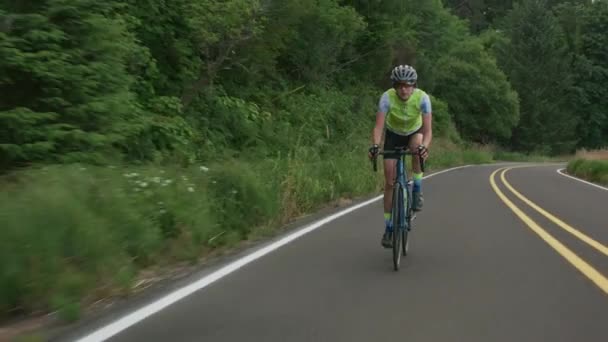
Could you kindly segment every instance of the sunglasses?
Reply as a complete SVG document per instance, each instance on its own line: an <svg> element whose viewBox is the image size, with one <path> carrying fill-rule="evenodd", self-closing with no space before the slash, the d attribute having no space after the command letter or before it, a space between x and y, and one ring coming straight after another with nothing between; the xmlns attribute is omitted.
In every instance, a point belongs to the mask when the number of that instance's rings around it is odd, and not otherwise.
<svg viewBox="0 0 608 342"><path fill-rule="evenodd" d="M416 86L414 85L416 84L404 83L394 83L393 86L398 89L399 88L408 88Z"/></svg>

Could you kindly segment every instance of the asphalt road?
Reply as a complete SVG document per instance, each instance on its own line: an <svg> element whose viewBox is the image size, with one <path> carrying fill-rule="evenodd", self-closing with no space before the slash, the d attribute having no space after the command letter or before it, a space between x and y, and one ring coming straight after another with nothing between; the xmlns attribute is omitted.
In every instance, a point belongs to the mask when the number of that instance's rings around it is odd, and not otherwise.
<svg viewBox="0 0 608 342"><path fill-rule="evenodd" d="M505 179L522 195L595 243L596 248L576 237L533 209L505 187L498 172L494 177L497 188L529 219L527 224L498 196L490 181L492 173L502 166L470 166L437 175L424 181L425 208L418 216L411 236L410 253L397 273L392 270L391 252L380 245L383 222L381 204L379 200L338 218L269 253L142 320L135 315L131 323L125 323L109 336L107 341L349 341L519 341L608 341L608 255L604 254L608 240L608 192L562 176L555 171L564 165L548 165L510 169L505 174ZM530 219L571 253L554 248L529 226ZM105 325L89 326L82 333L91 333ZM94 335L82 342L95 341Z"/></svg>

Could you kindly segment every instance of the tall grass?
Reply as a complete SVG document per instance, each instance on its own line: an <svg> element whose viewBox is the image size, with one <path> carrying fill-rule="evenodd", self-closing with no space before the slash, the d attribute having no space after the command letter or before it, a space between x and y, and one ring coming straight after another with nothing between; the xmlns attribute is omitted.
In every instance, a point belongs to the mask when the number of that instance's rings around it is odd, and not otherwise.
<svg viewBox="0 0 608 342"><path fill-rule="evenodd" d="M199 243L214 232L207 196L205 178L193 170L187 170L188 180L184 174L180 180L176 171L164 173L152 169L130 170L75 166L55 166L29 171L20 176L18 184L11 184L0 198L0 221L3 228L0 232L0 308L5 316L10 313L58 310L67 320L78 317L78 302L87 297L99 297L127 291L137 269L162 261L167 248L167 241L178 236L189 236L182 242L180 259L194 256L184 251L198 249Z"/></svg>
<svg viewBox="0 0 608 342"><path fill-rule="evenodd" d="M210 253L237 244L241 241L272 232L295 218L342 199L381 193L383 179L382 168L374 174L366 152L368 141L363 137L335 150L323 153L311 146L297 146L284 155L255 161L229 160L214 164L187 167L132 166L98 167L79 165L51 166L29 170L1 183L4 189L0 198L0 317L8 318L16 314L55 311L66 320L77 320L82 306L104 297L129 294L142 271L179 262L194 262ZM492 163L494 150L477 146L465 147L440 138L434 141L426 172L457 165Z"/></svg>
<svg viewBox="0 0 608 342"><path fill-rule="evenodd" d="M592 160L577 158L568 163L567 168L567 172L577 177L585 179L589 181L594 182L605 185L608 185L608 160L594 159Z"/></svg>
<svg viewBox="0 0 608 342"><path fill-rule="evenodd" d="M552 157L545 156L537 154L525 154L520 152L516 152L506 151L498 149L494 151L493 155L493 159L496 161L526 162L546 162L556 160L556 158Z"/></svg>
<svg viewBox="0 0 608 342"><path fill-rule="evenodd" d="M471 146L469 147L455 144L449 141L449 140L437 139L431 147L431 154L426 165L428 170L438 169L448 167L469 164L482 164L491 163L493 160L491 151L482 148L478 146Z"/></svg>
<svg viewBox="0 0 608 342"><path fill-rule="evenodd" d="M0 199L0 318L20 313L57 311L66 320L77 319L81 306L103 297L128 294L143 270L179 262L194 262L209 253L259 235L261 231L268 233L298 217L341 199L380 193L383 181L382 168L375 174L366 155L367 139L362 138L334 151L323 153L312 147L300 146L274 158L255 161L229 160L219 163L185 168L149 166L98 167L78 165L64 166L51 166L23 172L16 179L2 181L3 189ZM451 166L493 162L493 151L477 147L465 148L443 139L435 139L427 166L427 172Z"/></svg>
<svg viewBox="0 0 608 342"><path fill-rule="evenodd" d="M575 155L575 158L590 160L608 160L608 148L603 148L605 149L590 150L582 149L577 151Z"/></svg>
<svg viewBox="0 0 608 342"><path fill-rule="evenodd" d="M130 167L56 166L24 172L16 181L2 183L5 189L0 196L0 314L5 318L15 314L58 310L62 317L69 320L76 319L81 306L101 297L124 294L130 291L138 272L149 267L181 261L194 261L209 252L248 238L259 227L277 227L299 216L340 198L358 196L374 191L379 183L371 171L365 153L354 148L323 159L311 148L301 147L282 157L257 162L229 161L216 164L186 168Z"/></svg>

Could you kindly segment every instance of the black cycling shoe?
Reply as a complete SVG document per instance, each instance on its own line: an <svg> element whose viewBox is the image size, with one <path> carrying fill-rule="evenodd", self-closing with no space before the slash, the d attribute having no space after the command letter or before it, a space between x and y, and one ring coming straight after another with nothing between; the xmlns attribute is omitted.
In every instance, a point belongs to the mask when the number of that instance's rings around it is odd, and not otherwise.
<svg viewBox="0 0 608 342"><path fill-rule="evenodd" d="M422 211L422 209L424 201L423 196L421 192L414 192L412 193L413 197L412 209L414 212L418 212Z"/></svg>
<svg viewBox="0 0 608 342"><path fill-rule="evenodd" d="M386 248L392 248L392 232L388 232L388 231L384 233L381 242L382 246Z"/></svg>

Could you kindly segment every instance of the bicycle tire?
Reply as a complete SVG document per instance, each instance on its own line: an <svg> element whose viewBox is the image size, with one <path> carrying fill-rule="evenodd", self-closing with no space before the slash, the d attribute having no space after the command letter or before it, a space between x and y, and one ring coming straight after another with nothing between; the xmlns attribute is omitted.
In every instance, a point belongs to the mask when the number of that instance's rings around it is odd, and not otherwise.
<svg viewBox="0 0 608 342"><path fill-rule="evenodd" d="M404 257L408 255L409 249L409 242L410 238L409 235L409 231L411 227L411 216L412 212L411 207L411 199L409 190L408 188L408 192L404 196L404 200L406 204L404 207L405 209L405 220L407 220L407 229L405 226L402 233L402 254Z"/></svg>
<svg viewBox="0 0 608 342"><path fill-rule="evenodd" d="M394 187L393 192L392 213L391 220L392 218L393 234L392 238L393 264L395 271L399 270L400 265L401 253L401 240L402 242L401 234L403 234L403 230L400 223L401 219L401 210L398 210L403 203L403 194L400 183L397 182Z"/></svg>
<svg viewBox="0 0 608 342"><path fill-rule="evenodd" d="M406 228L404 230L401 235L402 237L402 256L405 257L408 255L409 249L409 235Z"/></svg>

